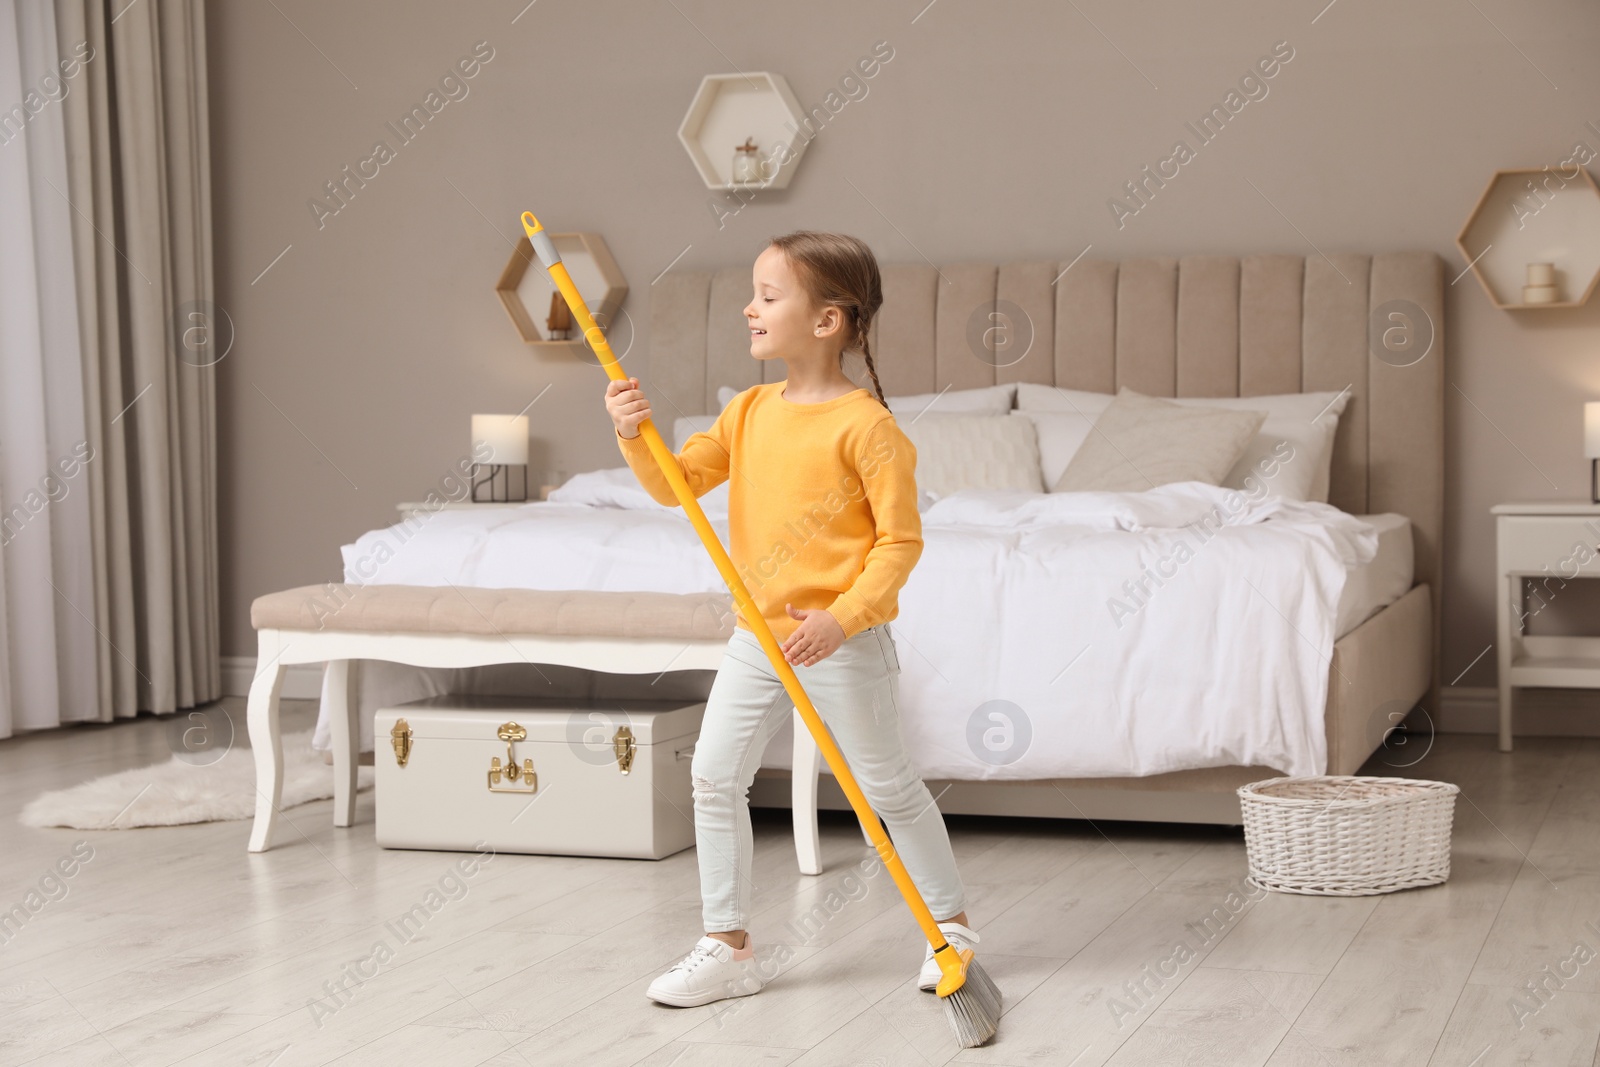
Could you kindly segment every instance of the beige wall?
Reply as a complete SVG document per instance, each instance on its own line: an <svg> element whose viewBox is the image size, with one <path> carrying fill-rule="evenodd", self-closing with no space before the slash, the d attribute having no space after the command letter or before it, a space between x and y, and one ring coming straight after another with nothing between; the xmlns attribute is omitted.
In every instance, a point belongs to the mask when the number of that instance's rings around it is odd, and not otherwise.
<svg viewBox="0 0 1600 1067"><path fill-rule="evenodd" d="M426 494L467 450L470 412L518 410L534 397L534 464L576 471L621 465L601 399L605 377L593 364L531 351L519 341L492 291L526 208L556 229L601 231L631 283L626 308L642 328L626 363L649 383L645 319L650 282L686 248L682 267L748 264L771 235L802 226L857 232L887 261L1051 258L1206 253L1437 250L1452 277L1465 266L1452 241L1494 168L1561 162L1577 139L1600 151L1600 9L1573 3L1280 4L975 3L967 0L772 5L711 0L605 3L540 0L516 19L522 0L231 3L209 4L218 296L238 334L220 370L224 651L252 654L248 603L267 590L340 578L340 545L395 519L394 503ZM1600 395L1600 299L1577 311L1497 312L1470 273L1447 291L1446 684L1492 642L1492 503L1585 495L1580 404ZM816 104L880 40L894 56L813 140L789 190L765 194L720 225L675 134L700 75L740 68L784 73L804 105ZM1120 229L1106 204L1282 40L1295 52L1225 129ZM386 130L482 40L494 55L410 144ZM317 221L307 202L383 138L399 148L338 214ZM1536 624L1593 625L1598 601L1569 586ZM1458 680L1464 686L1494 683L1492 654Z"/></svg>

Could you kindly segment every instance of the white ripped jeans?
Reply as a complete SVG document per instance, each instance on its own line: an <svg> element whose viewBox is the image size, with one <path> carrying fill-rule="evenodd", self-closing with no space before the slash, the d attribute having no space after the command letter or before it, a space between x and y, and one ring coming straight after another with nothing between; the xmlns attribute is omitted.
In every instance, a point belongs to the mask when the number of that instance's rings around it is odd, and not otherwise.
<svg viewBox="0 0 1600 1067"><path fill-rule="evenodd" d="M864 796L886 826L896 850L936 920L950 918L965 910L965 894L940 810L906 755L898 709L899 662L888 622L858 632L826 658L811 665L792 665L799 681L840 748ZM696 837L706 933L747 929L751 916L753 841L747 794L768 741L795 708L754 632L737 626L710 690L692 762Z"/></svg>

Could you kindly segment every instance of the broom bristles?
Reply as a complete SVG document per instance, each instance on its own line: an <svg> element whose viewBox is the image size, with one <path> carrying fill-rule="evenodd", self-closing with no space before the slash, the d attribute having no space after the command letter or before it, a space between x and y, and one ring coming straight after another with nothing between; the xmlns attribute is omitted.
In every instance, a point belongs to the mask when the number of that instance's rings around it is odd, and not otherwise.
<svg viewBox="0 0 1600 1067"><path fill-rule="evenodd" d="M995 1035L1002 1012L1002 1001L1000 991L974 957L968 961L963 985L941 999L946 1018L953 1030L960 1047L970 1048L980 1046Z"/></svg>

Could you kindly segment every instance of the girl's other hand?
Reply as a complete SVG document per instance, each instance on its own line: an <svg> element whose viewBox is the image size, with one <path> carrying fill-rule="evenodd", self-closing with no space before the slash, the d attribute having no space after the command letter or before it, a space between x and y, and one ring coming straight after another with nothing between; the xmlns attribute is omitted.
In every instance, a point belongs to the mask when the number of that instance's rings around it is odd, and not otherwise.
<svg viewBox="0 0 1600 1067"><path fill-rule="evenodd" d="M800 625L780 647L789 663L809 666L824 659L838 649L845 640L843 629L831 613L823 609L796 609L790 604L786 604L786 609L790 617L801 620Z"/></svg>
<svg viewBox="0 0 1600 1067"><path fill-rule="evenodd" d="M612 379L608 383L605 395L606 408L615 425L617 433L624 438L631 439L639 436L638 426L651 415L649 402L638 388L638 378L631 377L626 379Z"/></svg>

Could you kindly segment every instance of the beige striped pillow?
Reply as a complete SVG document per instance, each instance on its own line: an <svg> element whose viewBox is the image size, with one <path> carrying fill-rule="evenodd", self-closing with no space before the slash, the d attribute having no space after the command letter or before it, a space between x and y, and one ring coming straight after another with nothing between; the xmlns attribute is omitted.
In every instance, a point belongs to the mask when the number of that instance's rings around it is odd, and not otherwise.
<svg viewBox="0 0 1600 1067"><path fill-rule="evenodd" d="M1086 491L1141 491L1174 482L1195 480L1218 486L1241 456L1267 417L1266 411L1196 408L1141 394L1123 387L1102 413L1054 487L1055 492Z"/></svg>
<svg viewBox="0 0 1600 1067"><path fill-rule="evenodd" d="M934 410L903 422L896 421L915 449L915 478L920 490L936 499L966 488L1018 489L1044 493L1036 432L1031 422L1012 418L1009 414L943 413Z"/></svg>

